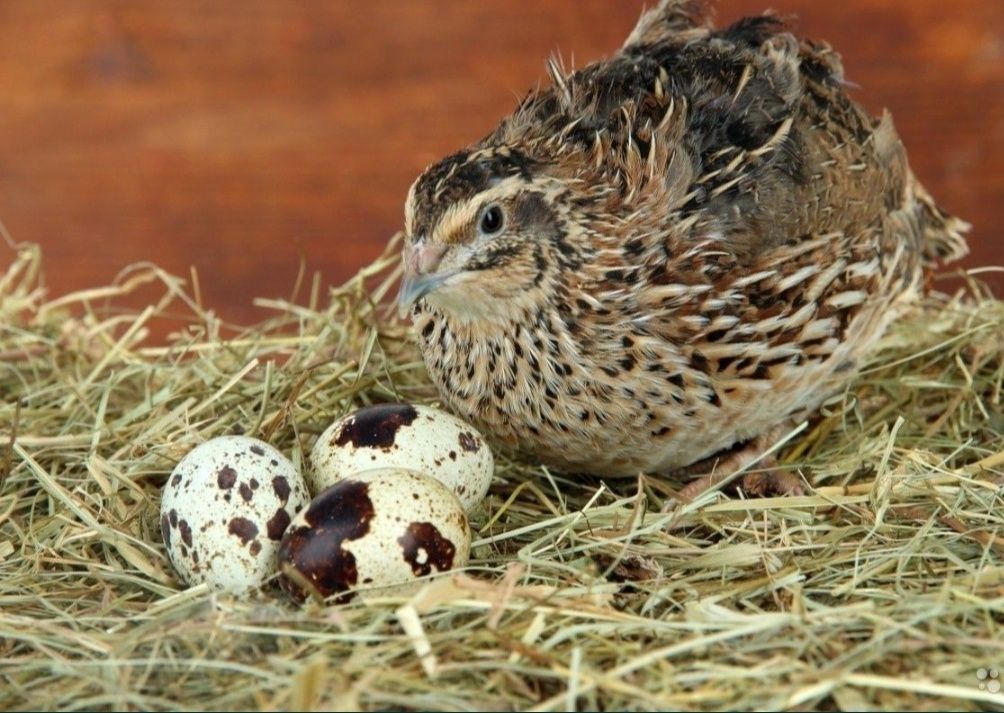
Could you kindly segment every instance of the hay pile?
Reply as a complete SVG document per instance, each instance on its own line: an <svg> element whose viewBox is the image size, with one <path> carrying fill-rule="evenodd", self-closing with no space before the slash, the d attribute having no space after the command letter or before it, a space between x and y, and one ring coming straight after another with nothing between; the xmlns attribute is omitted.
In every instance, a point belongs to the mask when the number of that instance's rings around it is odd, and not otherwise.
<svg viewBox="0 0 1004 713"><path fill-rule="evenodd" d="M989 669L1004 671L1004 305L972 287L955 298L930 301L892 330L853 389L827 403L822 416L780 446L781 458L813 484L809 496L744 501L713 491L686 505L671 499L673 484L649 478L620 482L568 478L501 458L490 497L472 522L476 540L470 568L454 577L440 578L416 597L297 609L276 590L248 602L180 586L167 562L156 524L160 487L178 458L207 437L240 431L269 440L300 464L314 437L335 417L361 404L393 399L427 401L436 398L405 328L378 306L393 280L394 250L323 300L316 279L303 303L260 300L275 316L252 328L232 333L201 303L198 290L148 264L129 269L114 285L48 301L40 286L41 253L33 246L1 247L9 264L0 289L0 709L322 708L401 709L729 708L883 709L1004 709ZM150 326L164 318L179 326L164 347L143 341ZM145 309L124 309L131 292L158 292Z"/></svg>

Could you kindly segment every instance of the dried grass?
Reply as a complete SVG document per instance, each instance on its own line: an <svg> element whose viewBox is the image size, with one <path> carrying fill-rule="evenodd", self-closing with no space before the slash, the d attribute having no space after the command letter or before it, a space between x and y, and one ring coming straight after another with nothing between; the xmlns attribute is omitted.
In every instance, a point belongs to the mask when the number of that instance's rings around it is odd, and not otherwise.
<svg viewBox="0 0 1004 713"><path fill-rule="evenodd" d="M40 286L41 256L36 246L14 246L0 291L0 709L286 709L290 708L509 709L621 708L1004 709L1004 694L979 687L978 668L1004 670L1004 305L972 285L952 298L932 299L893 328L858 381L780 448L781 458L812 484L808 496L744 501L713 491L686 505L671 498L676 484L645 477L623 482L571 479L501 457L491 495L473 521L476 542L467 571L436 580L413 598L373 600L339 607L293 606L275 590L246 602L178 584L164 555L156 519L161 484L179 457L205 438L240 430L269 440L300 464L314 437L335 417L361 404L390 399L429 401L436 397L404 327L380 306L394 278L395 249L325 298L315 279L303 301L258 301L275 315L250 329L231 330L201 304L198 289L148 264L129 269L111 286L49 300ZM166 318L179 326L164 347L144 341L151 324ZM157 292L144 310L122 307L131 294Z"/></svg>

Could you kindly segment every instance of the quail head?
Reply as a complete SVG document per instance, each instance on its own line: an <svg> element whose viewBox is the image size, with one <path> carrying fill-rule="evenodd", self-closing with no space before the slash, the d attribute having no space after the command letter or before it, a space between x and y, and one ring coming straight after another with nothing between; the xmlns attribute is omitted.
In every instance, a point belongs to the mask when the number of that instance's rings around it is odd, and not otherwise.
<svg viewBox="0 0 1004 713"><path fill-rule="evenodd" d="M556 469L612 476L675 472L724 452L736 453L781 425L810 413L854 375L866 353L904 304L923 291L925 272L938 262L965 254L965 223L940 210L912 173L889 114L875 120L846 95L840 58L824 43L797 38L773 15L747 18L719 30L710 25L698 3L669 0L643 15L618 54L570 73L549 61L550 86L532 91L483 139L430 166L414 183L406 200L402 310L410 311L429 373L451 409L497 439Z"/></svg>

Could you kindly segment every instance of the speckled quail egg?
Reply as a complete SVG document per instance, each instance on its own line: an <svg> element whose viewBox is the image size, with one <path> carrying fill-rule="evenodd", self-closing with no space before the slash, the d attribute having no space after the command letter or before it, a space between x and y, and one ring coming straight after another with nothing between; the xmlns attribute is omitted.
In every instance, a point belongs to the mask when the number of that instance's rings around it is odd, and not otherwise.
<svg viewBox="0 0 1004 713"><path fill-rule="evenodd" d="M411 470L386 468L364 471L341 480L318 495L294 519L280 543L278 558L281 586L296 600L303 601L310 590L323 597L335 595L338 602L348 601L358 593L378 588L377 594L402 593L417 586L416 578L464 566L468 560L471 542L467 518L455 494L441 482Z"/></svg>
<svg viewBox="0 0 1004 713"><path fill-rule="evenodd" d="M176 571L187 584L207 583L215 589L241 595L260 585L275 573L275 560L279 542L293 517L308 501L306 485L292 463L281 453L265 442L245 436L225 436L212 439L196 447L178 463L164 487L161 504L161 528L168 555Z"/></svg>
<svg viewBox="0 0 1004 713"><path fill-rule="evenodd" d="M361 409L333 423L319 437L312 450L312 471L307 473L307 483L312 493L317 494L337 481L354 473L373 468L394 467L414 470L435 478L453 490L468 514L482 501L490 485L494 468L492 452L482 436L472 427L452 415L430 407L406 404L382 404Z"/></svg>

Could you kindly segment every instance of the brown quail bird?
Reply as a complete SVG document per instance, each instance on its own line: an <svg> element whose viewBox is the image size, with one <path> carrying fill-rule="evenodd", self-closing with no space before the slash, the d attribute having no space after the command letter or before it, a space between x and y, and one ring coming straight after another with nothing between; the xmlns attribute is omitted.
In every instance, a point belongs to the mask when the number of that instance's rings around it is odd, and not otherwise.
<svg viewBox="0 0 1004 713"><path fill-rule="evenodd" d="M812 411L853 377L863 357L904 304L922 292L925 274L936 262L965 255L965 223L940 210L912 173L889 114L875 120L846 95L839 56L826 44L795 38L774 15L747 18L721 30L710 26L699 3L670 0L645 13L617 55L569 74L549 61L550 87L533 91L487 137L429 167L411 187L405 210L405 275L399 298L402 310L410 310L428 371L449 407L484 431L554 469L608 476L700 471L716 457L734 466L764 447L766 435Z"/></svg>

